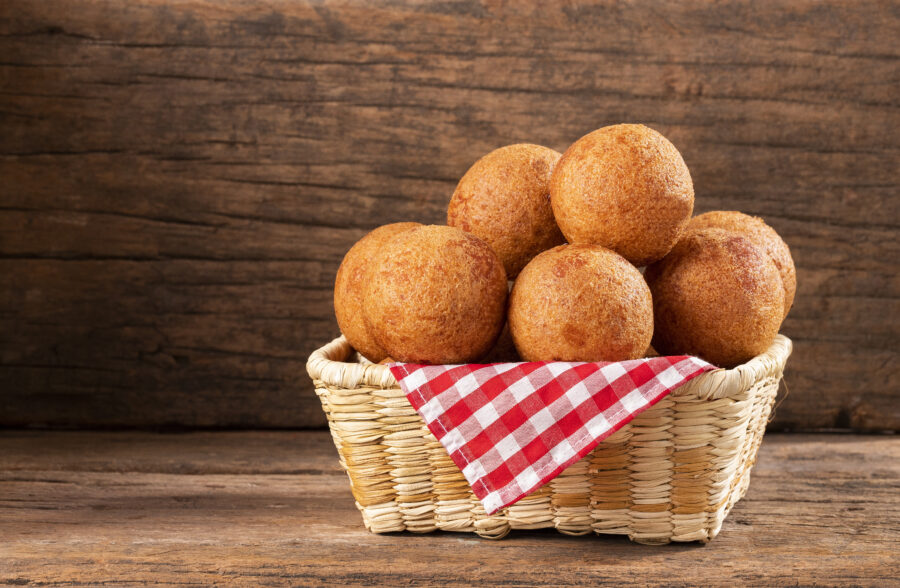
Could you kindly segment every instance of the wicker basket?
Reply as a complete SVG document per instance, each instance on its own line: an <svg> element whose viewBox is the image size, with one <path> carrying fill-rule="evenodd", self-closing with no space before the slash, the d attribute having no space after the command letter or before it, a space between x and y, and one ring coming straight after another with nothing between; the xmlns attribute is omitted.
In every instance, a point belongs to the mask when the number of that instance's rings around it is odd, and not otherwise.
<svg viewBox="0 0 900 588"><path fill-rule="evenodd" d="M790 339L779 335L765 353L732 370L717 370L698 376L641 414L545 486L511 506L488 517L459 470L407 400L388 368L360 360L342 336L312 354L307 365L330 424L330 429L366 527L376 533L400 531L427 532L438 530L472 532L487 538L501 539L512 529L554 528L571 535L594 533L626 535L638 543L662 544L672 541L708 541L715 537L732 506L743 496L792 345Z"/></svg>

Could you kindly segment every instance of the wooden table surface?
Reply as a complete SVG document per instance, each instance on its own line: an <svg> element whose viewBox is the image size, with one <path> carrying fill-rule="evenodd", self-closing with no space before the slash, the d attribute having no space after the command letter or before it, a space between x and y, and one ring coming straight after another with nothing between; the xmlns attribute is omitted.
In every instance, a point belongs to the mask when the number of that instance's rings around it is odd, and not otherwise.
<svg viewBox="0 0 900 588"><path fill-rule="evenodd" d="M397 585L442 584L521 585L595 583L735 584L835 584L890 585L900 574L896 545L900 539L900 437L771 434L765 439L747 496L734 508L718 538L708 545L679 544L657 547L638 545L618 537L568 537L552 532L516 532L496 543L463 533L372 535L364 530L327 432L243 432L173 434L0 431L0 585L132 583L198 584L222 583L261 584Z"/></svg>

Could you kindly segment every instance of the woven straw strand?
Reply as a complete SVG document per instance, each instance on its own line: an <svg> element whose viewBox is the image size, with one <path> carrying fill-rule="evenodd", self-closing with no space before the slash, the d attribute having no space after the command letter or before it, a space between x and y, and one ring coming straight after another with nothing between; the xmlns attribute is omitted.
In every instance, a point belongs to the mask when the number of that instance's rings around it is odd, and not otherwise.
<svg viewBox="0 0 900 588"><path fill-rule="evenodd" d="M565 534L623 534L640 543L659 544L674 541L708 541L715 537L730 509L746 493L752 468L791 348L790 340L779 334L767 352L734 369L711 371L695 378L641 414L545 486L496 514L488 517L463 476L405 398L388 367L357 359L346 340L340 337L312 354L307 366L328 419L331 433L366 528L377 533L400 531L427 532L438 530L476 533L485 538L500 539L514 529L555 528Z"/></svg>

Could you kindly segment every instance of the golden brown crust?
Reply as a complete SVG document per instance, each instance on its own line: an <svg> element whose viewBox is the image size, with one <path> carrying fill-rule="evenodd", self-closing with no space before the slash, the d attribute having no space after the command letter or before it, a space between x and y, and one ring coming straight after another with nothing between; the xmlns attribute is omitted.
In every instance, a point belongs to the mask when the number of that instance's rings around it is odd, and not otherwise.
<svg viewBox="0 0 900 588"><path fill-rule="evenodd" d="M797 287L795 266L788 246L775 230L758 217L754 217L737 211L712 211L694 217L688 225L688 231L709 228L718 228L735 232L749 239L753 244L762 249L771 257L779 271L783 284L785 296L785 303L784 316L786 317L793 303Z"/></svg>
<svg viewBox="0 0 900 588"><path fill-rule="evenodd" d="M477 363L491 363L518 362L522 361L514 345L507 320L496 342L486 355L479 359ZM509 279L507 286L507 305L505 315L508 314L509 295L515 282Z"/></svg>
<svg viewBox="0 0 900 588"><path fill-rule="evenodd" d="M363 309L368 331L390 356L401 362L440 364L470 362L484 355L494 343L503 325L507 294L507 281L503 266L490 246L471 234L456 228L432 225L412 229L399 235L383 248L370 275L365 291Z"/></svg>
<svg viewBox="0 0 900 588"><path fill-rule="evenodd" d="M522 358L529 361L618 361L643 357L650 344L653 331L653 312L650 292L639 271L619 255L599 245L563 245L537 255L524 269L515 283L511 297L508 319L514 342Z"/></svg>
<svg viewBox="0 0 900 588"><path fill-rule="evenodd" d="M554 150L534 144L514 144L497 149L478 160L461 179L451 199L448 209L447 224L468 231L485 241L495 250L510 278L515 278L524 266L538 253L564 242L564 238L555 221L549 198L549 185L551 174L561 154Z"/></svg>
<svg viewBox="0 0 900 588"><path fill-rule="evenodd" d="M387 354L368 333L362 313L362 300L370 269L380 249L396 235L422 225L412 222L401 222L382 226L375 229L359 240L346 254L337 272L334 289L334 305L336 318L340 329L355 350L371 361L376 363L382 360Z"/></svg>
<svg viewBox="0 0 900 588"><path fill-rule="evenodd" d="M570 243L596 243L616 251L636 266L646 265L665 256L679 239L690 218L693 209L694 193L689 171L680 153L663 135L643 125L621 124L601 128L581 138L568 148L555 168L551 181L551 205L560 229Z"/></svg>
<svg viewBox="0 0 900 588"><path fill-rule="evenodd" d="M489 352L483 357L479 359L479 363L491 363L518 362L522 361L515 347L509 327L508 322L501 332L496 342Z"/></svg>
<svg viewBox="0 0 900 588"><path fill-rule="evenodd" d="M728 368L741 364L766 350L778 332L783 316L784 298L780 275L773 261L748 239L738 234L720 229L711 228L690 231L665 258L647 268L644 275L653 295L655 329L652 345L660 353L666 355L690 354L699 356L720 367Z"/></svg>

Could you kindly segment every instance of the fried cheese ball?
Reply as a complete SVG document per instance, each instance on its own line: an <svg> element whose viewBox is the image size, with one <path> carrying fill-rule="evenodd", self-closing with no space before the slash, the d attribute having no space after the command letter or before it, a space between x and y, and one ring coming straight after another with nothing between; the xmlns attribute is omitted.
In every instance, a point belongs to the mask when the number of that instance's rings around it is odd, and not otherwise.
<svg viewBox="0 0 900 588"><path fill-rule="evenodd" d="M363 314L368 331L379 345L393 358L401 362L433 364L449 364L475 361L490 350L504 325L507 294L507 278L502 264L490 246L473 235L458 228L432 225L415 228L398 235L382 248L365 287Z"/></svg>
<svg viewBox="0 0 900 588"><path fill-rule="evenodd" d="M521 357L527 361L617 361L642 358L650 344L653 331L653 309L650 291L639 271L621 256L599 245L561 245L540 254L526 266L515 283L511 294L508 321L515 345Z"/></svg>
<svg viewBox="0 0 900 588"><path fill-rule="evenodd" d="M374 363L379 362L388 355L368 333L362 314L362 299L369 272L375 258L383 246L398 234L422 225L412 222L401 222L378 227L359 240L346 254L337 272L334 289L334 307L339 328L354 349Z"/></svg>
<svg viewBox="0 0 900 588"><path fill-rule="evenodd" d="M601 128L580 138L566 150L555 169L551 181L551 203L556 220L568 242L598 244L617 252L639 268L664 257L680 238L692 214L694 194L690 173L681 155L674 145L658 132L643 125L620 124Z"/></svg>
<svg viewBox="0 0 900 588"><path fill-rule="evenodd" d="M720 367L730 368L745 362L766 350L777 334L784 315L784 292L777 266L767 254L745 237L722 229L711 228L689 232L665 258L647 268L644 275L653 296L655 330L652 342L654 348L662 355L696 355Z"/></svg>
<svg viewBox="0 0 900 588"><path fill-rule="evenodd" d="M773 228L768 225L760 218L747 215L737 211L712 211L694 217L688 224L688 230L697 230L707 228L719 228L737 233L749 239L752 243L766 252L774 262L781 276L785 292L784 314L785 318L793 304L797 285L795 266L788 246Z"/></svg>
<svg viewBox="0 0 900 588"><path fill-rule="evenodd" d="M555 221L549 198L549 185L551 174L561 154L549 148L531 144L514 144L494 150L477 161L460 180L448 207L447 224L472 233L489 244L501 260L509 278L514 279L525 265L537 254L564 242L564 238Z"/></svg>

